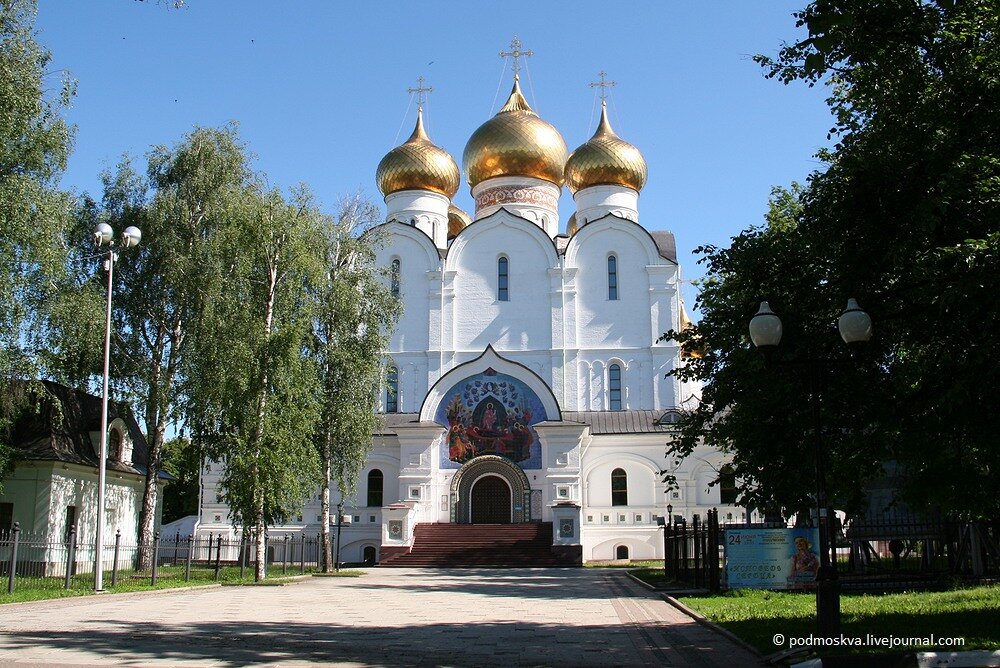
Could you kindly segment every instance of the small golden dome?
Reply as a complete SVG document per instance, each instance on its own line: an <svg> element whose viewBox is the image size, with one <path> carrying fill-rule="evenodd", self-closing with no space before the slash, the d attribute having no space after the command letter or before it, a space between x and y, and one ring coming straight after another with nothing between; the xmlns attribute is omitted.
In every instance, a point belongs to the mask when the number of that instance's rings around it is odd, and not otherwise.
<svg viewBox="0 0 1000 668"><path fill-rule="evenodd" d="M388 152L380 162L376 171L376 180L379 190L385 195L404 190L426 190L436 192L450 198L457 192L460 182L460 175L458 167L451 155L430 141L424 129L422 117L422 109L418 109L416 126L410 138L404 143Z"/></svg>
<svg viewBox="0 0 1000 668"><path fill-rule="evenodd" d="M530 107L520 90L518 77L515 77L513 89L506 103L493 118L487 121L477 129L469 139L464 152L463 160L466 177L471 187L493 177L506 176L524 176L542 179L561 187L567 155L567 147L560 133L551 125L539 117Z"/></svg>
<svg viewBox="0 0 1000 668"><path fill-rule="evenodd" d="M646 182L648 173L645 159L637 148L617 136L608 122L606 104L602 104L602 111L599 125L593 137L574 151L567 161L565 169L566 185L573 194L587 187L598 185L619 185L640 191Z"/></svg>
<svg viewBox="0 0 1000 668"><path fill-rule="evenodd" d="M568 220L567 225L567 235L571 236L577 231L578 225L576 215L577 214L573 213Z"/></svg>
<svg viewBox="0 0 1000 668"><path fill-rule="evenodd" d="M472 218L464 211L452 203L448 209L448 238L454 237L466 227L472 223Z"/></svg>

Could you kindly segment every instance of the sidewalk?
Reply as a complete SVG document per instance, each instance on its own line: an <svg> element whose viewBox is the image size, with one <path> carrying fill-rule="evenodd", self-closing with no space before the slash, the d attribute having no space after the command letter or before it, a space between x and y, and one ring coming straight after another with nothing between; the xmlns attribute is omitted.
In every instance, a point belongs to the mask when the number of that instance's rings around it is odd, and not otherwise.
<svg viewBox="0 0 1000 668"><path fill-rule="evenodd" d="M313 578L283 587L229 587L183 591L152 597L137 595L77 598L0 607L0 664L238 666L253 664L280 664L467 666L498 665L736 666L757 664L757 657L698 623L612 569L437 570L410 569L372 569L362 578Z"/></svg>

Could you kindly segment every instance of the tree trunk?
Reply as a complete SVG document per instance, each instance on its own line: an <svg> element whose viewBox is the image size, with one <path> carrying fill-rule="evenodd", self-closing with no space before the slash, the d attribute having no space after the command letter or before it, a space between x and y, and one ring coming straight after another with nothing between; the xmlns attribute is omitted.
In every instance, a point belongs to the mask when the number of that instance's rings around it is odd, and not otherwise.
<svg viewBox="0 0 1000 668"><path fill-rule="evenodd" d="M321 524L321 529L323 550L322 571L328 573L333 570L331 539L329 528L330 522L330 490L331 468L331 445L332 437L330 431L326 429L323 445L322 463Z"/></svg>
<svg viewBox="0 0 1000 668"><path fill-rule="evenodd" d="M266 578L267 553L266 552L266 528L263 518L263 494L260 495L261 502L258 517L255 523L255 548L256 558L254 578L256 582L260 582Z"/></svg>

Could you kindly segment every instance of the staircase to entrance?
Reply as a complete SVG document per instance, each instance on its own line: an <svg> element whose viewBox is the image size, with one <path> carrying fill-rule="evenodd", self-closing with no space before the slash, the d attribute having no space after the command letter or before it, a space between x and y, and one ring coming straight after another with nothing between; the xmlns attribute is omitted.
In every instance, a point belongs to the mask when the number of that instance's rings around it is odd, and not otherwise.
<svg viewBox="0 0 1000 668"><path fill-rule="evenodd" d="M414 528L414 537L411 552L390 557L378 565L389 567L429 567L452 568L475 567L541 567L578 565L576 561L552 552L553 527L551 522L510 524L468 524L418 523Z"/></svg>

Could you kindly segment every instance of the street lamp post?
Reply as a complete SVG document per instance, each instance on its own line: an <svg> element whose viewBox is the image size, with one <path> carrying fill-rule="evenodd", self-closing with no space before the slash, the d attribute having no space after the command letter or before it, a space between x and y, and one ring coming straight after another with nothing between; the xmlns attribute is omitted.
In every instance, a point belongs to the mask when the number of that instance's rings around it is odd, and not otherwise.
<svg viewBox="0 0 1000 668"><path fill-rule="evenodd" d="M107 275L106 326L104 349L103 372L103 384L98 479L97 522L95 545L95 592L103 592L103 545L105 530L105 498L107 451L109 376L109 361L110 353L112 292L114 263L118 260L112 227L105 223L100 223L94 228L93 235L95 245L102 249L107 244L108 250L104 265ZM124 248L137 246L141 240L141 231L133 226L128 226L123 233L119 244Z"/></svg>
<svg viewBox="0 0 1000 668"><path fill-rule="evenodd" d="M824 637L834 637L840 634L840 590L836 568L835 555L831 560L831 553L836 547L835 512L827 498L824 454L821 442L820 377L825 367L837 364L834 360L812 358L787 362L805 366L813 420L817 521L820 525L820 567L817 576L817 621L819 636ZM777 348L782 336L782 322L766 302L761 302L758 312L751 318L749 326L751 339L755 347L768 359ZM847 345L853 348L870 340L872 333L872 320L852 297L845 310L840 316L837 323L840 336ZM825 512L825 528L822 519Z"/></svg>

